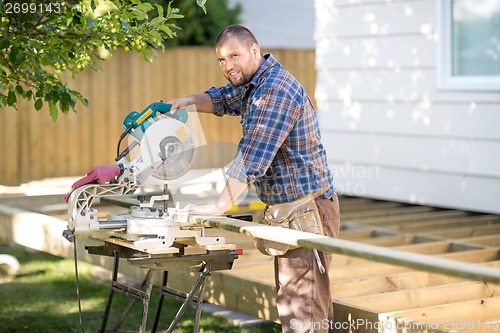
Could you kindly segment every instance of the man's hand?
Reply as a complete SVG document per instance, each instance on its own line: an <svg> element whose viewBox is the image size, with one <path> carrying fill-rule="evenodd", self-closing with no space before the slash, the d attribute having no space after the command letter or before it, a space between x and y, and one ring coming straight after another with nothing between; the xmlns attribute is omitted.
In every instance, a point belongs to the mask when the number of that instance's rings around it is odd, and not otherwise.
<svg viewBox="0 0 500 333"><path fill-rule="evenodd" d="M77 188L84 185L92 183L104 184L115 178L116 176L120 174L120 166L113 164L103 166L97 166L91 169L84 177L77 181L72 185L70 189L67 193L64 198L65 201L68 202L70 196L73 191Z"/></svg>
<svg viewBox="0 0 500 333"><path fill-rule="evenodd" d="M186 97L182 98L179 98L168 101L166 103L171 105L171 112L173 112L178 109L181 109L191 104L190 101L190 97Z"/></svg>

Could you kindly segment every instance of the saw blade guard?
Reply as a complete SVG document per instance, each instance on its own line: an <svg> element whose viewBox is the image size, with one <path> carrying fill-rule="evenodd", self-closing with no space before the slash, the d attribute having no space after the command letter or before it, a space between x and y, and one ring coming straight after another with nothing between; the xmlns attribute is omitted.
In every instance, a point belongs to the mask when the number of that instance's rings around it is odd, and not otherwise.
<svg viewBox="0 0 500 333"><path fill-rule="evenodd" d="M193 130L184 123L173 118L166 118L157 121L148 126L141 136L139 151L139 156L131 164L137 166L137 182L142 185L149 184L168 183L168 181L176 179L184 175L191 167L195 161L198 144L197 138ZM130 140L135 141L135 135Z"/></svg>

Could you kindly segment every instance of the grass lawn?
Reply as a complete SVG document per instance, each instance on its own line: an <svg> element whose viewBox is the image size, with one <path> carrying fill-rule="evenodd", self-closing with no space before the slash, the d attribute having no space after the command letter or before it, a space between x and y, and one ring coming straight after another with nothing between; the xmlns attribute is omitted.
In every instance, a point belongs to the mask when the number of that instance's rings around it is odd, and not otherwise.
<svg viewBox="0 0 500 333"><path fill-rule="evenodd" d="M0 333L26 332L30 333L81 332L79 320L74 269L74 263L72 259L65 259L29 249L18 245L0 244L0 254L10 254L16 257L21 265L17 278L10 282L0 284ZM92 266L83 262L79 262L79 272L83 318L85 333L98 332L109 291L109 281L97 277L92 274ZM203 312L201 320L200 332L266 333L281 332L280 325L272 324L252 329L233 326L229 321ZM158 332L164 332L180 306L180 302L165 297ZM107 327L108 330L112 329L121 312L130 299L120 294L115 293L113 305ZM137 301L120 329L126 331L137 331L139 326L142 307ZM193 332L194 311L190 308L175 330L176 333ZM158 290L153 290L149 311L149 321L152 321L158 298ZM147 332L153 325L148 321Z"/></svg>

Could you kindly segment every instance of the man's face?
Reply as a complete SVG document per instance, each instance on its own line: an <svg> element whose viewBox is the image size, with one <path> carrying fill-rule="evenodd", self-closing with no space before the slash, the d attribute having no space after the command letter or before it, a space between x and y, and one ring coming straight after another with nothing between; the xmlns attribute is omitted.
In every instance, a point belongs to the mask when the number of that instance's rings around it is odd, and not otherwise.
<svg viewBox="0 0 500 333"><path fill-rule="evenodd" d="M236 38L230 38L227 42L216 48L217 58L223 74L230 83L234 86L241 86L250 82L253 76L259 67L259 62L260 50L257 44L254 44L250 47L246 46Z"/></svg>

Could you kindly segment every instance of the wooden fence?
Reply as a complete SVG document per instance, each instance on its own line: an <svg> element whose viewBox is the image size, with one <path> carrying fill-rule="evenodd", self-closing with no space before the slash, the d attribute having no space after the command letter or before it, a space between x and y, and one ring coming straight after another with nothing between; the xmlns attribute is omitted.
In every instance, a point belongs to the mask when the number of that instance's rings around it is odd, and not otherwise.
<svg viewBox="0 0 500 333"><path fill-rule="evenodd" d="M45 108L37 112L31 103L22 101L17 109L0 109L1 127L0 138L2 142L0 168L0 185L17 185L28 181L56 177L77 176L83 174L93 166L112 163L116 154L116 147L119 136L122 131L121 125L124 117L132 110L141 111L152 102L185 96L203 91L212 86L218 86L226 84L216 61L213 48L193 47L168 50L162 53L150 64L142 60L134 53L116 52L111 59L102 63L104 72L85 71L72 80L69 75L64 74L72 87L82 93L89 101L89 108L79 105L76 113L61 115L54 124ZM212 163L219 165L231 160L234 152L231 147L235 147L241 134L240 120L235 117L226 117L220 118L209 115L200 115L205 136L208 142L225 142L224 149L213 149ZM273 54L304 86L310 96L314 98L315 81L314 50L263 50Z"/></svg>

